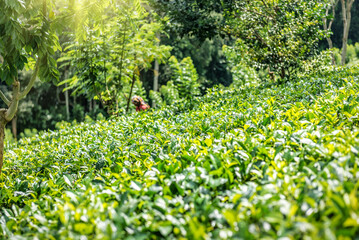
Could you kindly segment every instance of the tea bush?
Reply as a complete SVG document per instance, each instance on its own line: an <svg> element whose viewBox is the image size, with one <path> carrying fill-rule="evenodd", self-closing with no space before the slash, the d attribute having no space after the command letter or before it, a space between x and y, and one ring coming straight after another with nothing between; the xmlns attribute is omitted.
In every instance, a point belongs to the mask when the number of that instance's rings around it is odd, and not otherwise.
<svg viewBox="0 0 359 240"><path fill-rule="evenodd" d="M4 174L0 178L0 238L5 239L351 239L358 235L359 217L358 193L359 115L359 68L328 71L317 77L303 78L281 85L273 85L229 90L215 89L203 97L181 102L172 107L108 120L90 121L78 124L58 123L59 130L44 132L37 136L20 140L18 144L6 150Z"/></svg>
<svg viewBox="0 0 359 240"><path fill-rule="evenodd" d="M352 45L348 45L347 48L346 63L352 62L356 60L357 58L357 53L356 46Z"/></svg>

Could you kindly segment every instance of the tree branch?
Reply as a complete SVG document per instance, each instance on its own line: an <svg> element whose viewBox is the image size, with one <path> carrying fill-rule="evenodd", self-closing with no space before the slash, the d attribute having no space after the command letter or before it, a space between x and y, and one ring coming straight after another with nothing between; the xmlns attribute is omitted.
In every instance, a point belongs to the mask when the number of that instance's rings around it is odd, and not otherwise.
<svg viewBox="0 0 359 240"><path fill-rule="evenodd" d="M36 63L34 71L30 80L28 84L23 91L19 95L19 100L25 97L29 92L33 86L37 77L39 69L39 65L40 59L38 58Z"/></svg>
<svg viewBox="0 0 359 240"><path fill-rule="evenodd" d="M4 101L7 106L9 106L11 102L10 103L10 99L9 101L8 99L2 91L0 89L0 98Z"/></svg>
<svg viewBox="0 0 359 240"><path fill-rule="evenodd" d="M354 0L352 0L348 3L349 5L350 10L352 6L352 5L354 2Z"/></svg>
<svg viewBox="0 0 359 240"><path fill-rule="evenodd" d="M339 1L340 0L335 0L332 4L331 6L332 8L333 20L332 18L329 24L328 29L331 30L331 27L335 17L335 8Z"/></svg>
<svg viewBox="0 0 359 240"><path fill-rule="evenodd" d="M5 114L5 120L8 122L10 122L13 118L15 115L17 111L18 105L20 98L19 99L20 93L20 83L17 78L15 80L14 78L13 89L13 96L8 109L7 110Z"/></svg>

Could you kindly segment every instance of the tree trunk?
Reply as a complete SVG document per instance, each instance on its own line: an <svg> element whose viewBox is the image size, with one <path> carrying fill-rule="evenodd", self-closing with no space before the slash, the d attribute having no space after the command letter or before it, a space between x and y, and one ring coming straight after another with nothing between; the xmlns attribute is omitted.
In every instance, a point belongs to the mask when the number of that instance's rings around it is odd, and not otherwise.
<svg viewBox="0 0 359 240"><path fill-rule="evenodd" d="M5 127L7 122L5 119L6 109L0 109L0 178L1 176L3 163L4 151L5 131Z"/></svg>
<svg viewBox="0 0 359 240"><path fill-rule="evenodd" d="M19 82L17 77L14 78L14 81L12 85L13 88L11 101L6 98L7 97L2 94L0 94L2 100L8 105L8 109L0 109L0 176L1 174L3 163L4 148L5 132L5 127L8 122L12 121L13 117L14 118L18 108L19 102L19 101L27 95L33 86L35 82L39 69L40 59L38 58L36 62L35 68L29 83L21 93L20 88L20 82Z"/></svg>
<svg viewBox="0 0 359 240"><path fill-rule="evenodd" d="M335 17L335 8L338 3L339 0L332 0L330 5L329 8L326 9L326 16L323 20L323 26L325 31L330 31ZM333 43L330 37L328 37L326 38L328 43L329 49L332 49L333 47ZM328 15L329 17L329 11L331 7L332 15L333 18L330 21L328 25L327 20ZM332 65L336 65L334 54L335 53L331 52Z"/></svg>
<svg viewBox="0 0 359 240"><path fill-rule="evenodd" d="M12 133L14 137L15 141L17 141L17 117L15 114L15 116L12 120Z"/></svg>
<svg viewBox="0 0 359 240"><path fill-rule="evenodd" d="M69 94L67 89L65 92L65 98L66 112L66 116L68 122L70 119L69 101ZM65 73L65 79L68 79L68 70L66 70ZM68 87L66 82L65 84L65 88L67 88Z"/></svg>
<svg viewBox="0 0 359 240"><path fill-rule="evenodd" d="M281 68L280 76L282 80L286 77L286 75L284 67Z"/></svg>
<svg viewBox="0 0 359 240"><path fill-rule="evenodd" d="M354 1L355 0L341 0L342 8L343 29L343 39L342 46L341 65L343 65L344 66L346 61L347 45L349 31L350 27L351 19L351 8Z"/></svg>
<svg viewBox="0 0 359 240"><path fill-rule="evenodd" d="M159 70L159 63L157 59L156 58L154 65L155 63L154 70L154 78L153 87L153 91L157 92L158 90L158 86ZM156 107L156 103L155 100L153 100L152 105L153 109L154 108Z"/></svg>
<svg viewBox="0 0 359 240"><path fill-rule="evenodd" d="M331 38L328 37L327 40L329 47L329 49L333 49L333 43L331 39ZM336 66L334 65L336 65L334 53L332 52L331 51L331 55L332 65Z"/></svg>
<svg viewBox="0 0 359 240"><path fill-rule="evenodd" d="M116 108L116 114L119 115L119 103L117 95L116 97L116 102L115 100Z"/></svg>
<svg viewBox="0 0 359 240"><path fill-rule="evenodd" d="M70 116L69 103L69 96L68 91L65 91L65 98L66 112L66 116L68 122L70 120ZM65 87L67 87L67 83L66 82Z"/></svg>
<svg viewBox="0 0 359 240"><path fill-rule="evenodd" d="M92 100L91 98L88 103L89 103L89 112L92 112L93 111L93 107Z"/></svg>
<svg viewBox="0 0 359 240"><path fill-rule="evenodd" d="M132 83L129 95L127 104L126 113L128 113L131 99L132 94L135 81L136 80L135 75L135 71L134 69L133 76Z"/></svg>
<svg viewBox="0 0 359 240"><path fill-rule="evenodd" d="M155 65L154 68L154 78L153 87L153 91L158 91L158 87L159 71L159 63L157 59L156 58L154 65ZM161 38L160 39L160 34L158 33L157 32L156 36L158 40L157 45L158 46L159 46ZM153 109L154 108L156 107L156 103L155 100L153 100L152 105Z"/></svg>
<svg viewBox="0 0 359 240"><path fill-rule="evenodd" d="M137 68L135 67L134 66L133 72L132 79L133 77L132 82L132 83L129 95L127 104L126 113L128 113L131 99L132 94L134 85L136 79L135 75L136 75ZM136 58L136 53L134 56L134 62L136 62L137 56Z"/></svg>

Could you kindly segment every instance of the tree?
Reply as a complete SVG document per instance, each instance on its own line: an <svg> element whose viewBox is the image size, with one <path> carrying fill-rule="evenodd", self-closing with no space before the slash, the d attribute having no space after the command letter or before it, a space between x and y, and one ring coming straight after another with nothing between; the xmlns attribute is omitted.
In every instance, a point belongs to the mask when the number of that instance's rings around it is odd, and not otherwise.
<svg viewBox="0 0 359 240"><path fill-rule="evenodd" d="M342 9L342 5L340 0L339 2L335 8L335 14L333 23L331 28L333 33L331 37L331 39L333 43L333 47L341 49L342 48L343 32ZM348 44L353 44L357 42L359 42L359 31L355 30L359 28L359 1L354 1L351 8L351 18L349 31L348 36ZM323 41L320 46L321 48L322 49L327 47L327 42ZM329 17L328 21L332 16L331 11L329 11ZM326 1L330 1L332 0L328 0ZM341 64L340 61L339 64Z"/></svg>
<svg viewBox="0 0 359 240"><path fill-rule="evenodd" d="M227 59L229 67L230 67L233 78L233 82L231 86L238 89L239 88L244 86L249 87L255 86L260 81L259 78L258 73L255 69L251 67L246 64L248 61L244 55L244 57L239 55L240 50L238 50L236 46L229 46L225 45L224 47L223 45L223 51Z"/></svg>
<svg viewBox="0 0 359 240"><path fill-rule="evenodd" d="M234 41L229 41L218 36L214 37L211 39L202 40L195 36L187 36L179 37L178 34L173 33L167 38L163 37L162 42L173 47L171 53L178 59L183 59L187 57L191 58L198 73L199 80L202 84L202 88L209 88L221 84L228 87L232 82L231 74L228 68L227 62L222 50L224 44L230 44ZM162 85L169 81L170 81L171 76L162 75L161 78ZM166 66L161 66L164 71L170 67Z"/></svg>
<svg viewBox="0 0 359 240"><path fill-rule="evenodd" d="M0 54L1 58L0 65L0 75L1 81L12 87L12 96L9 100L2 91L0 96L7 106L7 108L0 109L0 175L3 163L4 141L5 127L14 117L18 108L19 102L22 99L28 94L38 76L43 80L49 80L54 78L58 78L58 72L56 68L56 62L53 57L56 50L60 48L57 37L52 28L50 19L54 16L54 12L47 13L47 0L32 1L28 0L11 0L13 1L0 0L0 8L2 12L0 19ZM23 89L21 86L21 79L18 78L18 72L25 68L25 65L34 69L30 80Z"/></svg>
<svg viewBox="0 0 359 240"><path fill-rule="evenodd" d="M326 15L323 19L323 27L325 31L331 31L332 25L334 21L335 17L335 9L339 0L330 0L328 5L326 8ZM326 38L328 43L329 49L333 49L333 42L330 36L328 35ZM332 61L332 65L335 65L335 57L333 52L331 52ZM332 11L331 16L329 15L329 11ZM329 23L328 25L328 21L329 19Z"/></svg>
<svg viewBox="0 0 359 240"><path fill-rule="evenodd" d="M351 9L353 4L355 0L341 0L342 11L343 29L343 33L342 50L342 54L341 65L345 65L347 49L347 44L349 32L351 21Z"/></svg>
<svg viewBox="0 0 359 240"><path fill-rule="evenodd" d="M225 19L223 15L228 6L235 3L235 1L229 0L217 1L219 0L183 0L179 1L157 0L149 0L152 7L160 15L169 18L165 31L169 33L167 38L163 36L162 42L169 44L173 47L172 54L180 59L191 57L198 73L202 86L202 94L206 88L210 88L220 84L227 86L231 85L232 79L231 74L227 67L226 60L222 52L222 46L234 41L228 38L229 34L224 30L225 24ZM163 85L170 79L166 76L162 76L160 81ZM166 73L166 66L164 70Z"/></svg>
<svg viewBox="0 0 359 240"><path fill-rule="evenodd" d="M76 68L75 75L71 78L62 82L62 84L68 83L70 88L75 89L74 93L82 93L87 95L90 99L94 97L102 102L107 108L110 113L117 113L120 107L128 105L133 89L139 89L139 73L144 69L152 68L152 63L156 59L160 62L168 58L171 47L158 44L159 40L156 36L157 33L162 32L162 25L154 21L149 21L148 16L149 14L143 6L141 0L132 1L128 0L117 0L115 4L107 9L109 17L98 21L90 17L88 20L89 24L82 40L76 42L69 47L69 51L64 53L64 57L60 60L70 60L72 66Z"/></svg>
<svg viewBox="0 0 359 240"><path fill-rule="evenodd" d="M159 11L167 11L172 21L179 22L179 26L182 31L189 34L196 34L202 37L214 37L214 33L242 40L238 42L245 46L237 48L245 51L240 53L250 56L250 65L256 68L268 69L274 72L282 79L288 79L292 78L294 73L299 70L302 62L315 55L319 40L325 37L326 32L320 28L320 23L325 15L325 2L318 0L281 0L273 1L253 0L239 1L229 0L215 1L191 0L175 1L153 0ZM208 24L202 26L209 26L214 29L208 32L207 27L199 30L189 29L185 25L192 26L202 27L201 23L206 22L208 19ZM218 27L214 26L214 19L218 19ZM214 7L211 9L212 3ZM188 24L193 21L195 23ZM188 13L185 13L188 8ZM215 18L220 15L221 17Z"/></svg>
<svg viewBox="0 0 359 240"><path fill-rule="evenodd" d="M179 95L180 98L184 98L189 99L195 96L198 96L200 92L199 89L200 85L198 82L198 75L196 70L193 64L192 59L188 57L183 59L180 63L174 56L172 56L169 61L173 73L172 75L172 79L174 83L177 87Z"/></svg>
<svg viewBox="0 0 359 240"><path fill-rule="evenodd" d="M273 72L282 79L291 79L300 68L303 62L316 54L319 40L325 37L326 32L320 28L320 23L325 15L325 5L322 1L290 0L268 1L256 0L258 1L244 1L234 6L230 10L226 12L227 27L227 31L242 41L236 42L244 45L241 53L249 56L249 65L262 69L268 69Z"/></svg>
<svg viewBox="0 0 359 240"><path fill-rule="evenodd" d="M158 87L159 71L159 62L156 58L155 60L154 65L154 72L153 87L153 91L158 91ZM157 45L159 45L160 41L160 39L161 39L159 34L157 34L157 37L158 41ZM152 104L152 105L155 109L156 105L156 101L153 101Z"/></svg>
<svg viewBox="0 0 359 240"><path fill-rule="evenodd" d="M170 33L175 32L182 36L188 35L197 37L203 41L207 38L217 35L221 35L225 32L222 31L225 22L222 14L227 8L227 6L234 4L235 0L183 0L179 1L157 0L149 0L149 1L155 10L161 14L158 15L165 15L169 17L172 24L166 26Z"/></svg>
<svg viewBox="0 0 359 240"><path fill-rule="evenodd" d="M150 90L150 98L158 103L158 105L168 105L173 104L176 100L185 99L190 100L194 97L200 95L200 84L198 81L198 75L191 58L189 57L183 59L179 62L175 56L173 56L169 59L169 63L171 70L171 81L168 81L166 85L162 85L159 92Z"/></svg>

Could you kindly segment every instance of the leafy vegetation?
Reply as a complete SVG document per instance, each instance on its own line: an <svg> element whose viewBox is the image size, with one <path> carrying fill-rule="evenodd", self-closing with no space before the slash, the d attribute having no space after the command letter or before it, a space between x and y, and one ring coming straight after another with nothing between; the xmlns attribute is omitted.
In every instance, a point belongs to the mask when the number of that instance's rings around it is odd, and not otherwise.
<svg viewBox="0 0 359 240"><path fill-rule="evenodd" d="M248 1L186 0L177 1L151 0L0 0L0 78L3 83L0 94L3 104L0 110L0 239L263 239L353 239L359 236L358 178L359 132L359 91L358 44L347 45L352 9L357 12L354 0L342 1L343 37L342 57L331 39L329 32L338 16L337 1L305 0ZM131 115L130 100L133 94L152 98L152 109ZM319 51L317 44L325 37L332 51ZM37 105L41 101L53 106L49 110ZM336 62L347 63L346 68L330 66ZM28 127L21 133L17 135L17 124ZM10 121L14 138L4 126ZM54 127L58 130L42 132L41 128ZM69 121L79 119L82 123L60 121L65 118ZM89 111L97 120L83 115ZM43 84L36 80L38 76L47 83ZM222 84L213 89L205 89L216 84ZM27 101L18 102L29 94ZM5 163L2 171L4 148Z"/></svg>
<svg viewBox="0 0 359 240"><path fill-rule="evenodd" d="M237 52L244 56L249 55L248 61L252 67L268 69L273 72L282 79L286 78L288 79L295 78L297 72L300 71L302 64L316 53L318 42L323 39L326 33L320 26L324 16L325 3L322 1L296 1L281 0L277 1L252 1L230 6L230 11L226 12L228 26L225 29L241 40L236 42L238 48Z"/></svg>
<svg viewBox="0 0 359 240"><path fill-rule="evenodd" d="M124 0L119 0L111 7L104 6L103 12L107 12L106 17L94 16L90 15L88 20L90 23L83 34L83 39L76 41L73 39L69 40L67 51L63 53L63 57L58 60L64 62L63 66L73 68L73 77L65 80L59 84L69 84L68 89L74 89L73 94L83 93L90 99L94 98L100 101L107 109L110 114L119 112L119 108L123 108L127 106L133 90L134 85L136 82L136 87L134 94L143 95L142 83L139 80L141 70L152 68L152 62L156 59L161 62L169 58L171 47L159 44L156 34L162 32L162 24L150 20L152 17L142 4L141 0L132 1Z"/></svg>
<svg viewBox="0 0 359 240"><path fill-rule="evenodd" d="M299 79L285 84L226 90L212 90L206 96L177 104L170 108L95 122L88 118L86 122L73 125L66 123L58 124L58 130L45 132L35 137L22 139L18 144L8 149L4 171L0 185L0 237L12 239L81 239L162 239L235 239L282 238L339 239L352 238L358 234L358 160L359 68L329 71L319 76Z"/></svg>
<svg viewBox="0 0 359 240"><path fill-rule="evenodd" d="M107 116L106 110L113 113L112 109L118 110L119 115L125 113L133 72L130 68L134 65L133 48L128 44L130 40L138 41L132 38L137 27L145 23L152 26L147 30L145 46L137 46L139 50L138 57L150 45L166 45L172 47L171 54L177 57L179 61L190 56L198 73L201 84L201 94L205 93L207 88L220 84L228 86L234 81L232 86L236 87L242 84L242 77L250 77L252 71L245 66L227 65L222 50L223 44L233 47L234 39L233 30L238 29L239 24L229 25L229 29L224 28L230 19L225 17L237 13L231 7L236 1L198 1L186 0L171 2L159 0L139 1L113 0L47 0L15 1L1 0L2 20L8 26L7 33L15 30L16 39L39 40L41 31L50 30L50 36L57 46L56 34L63 49L63 53L49 51L49 59L69 56L69 50L73 49L73 62L68 59L59 64L60 82L77 75L77 84L66 83L60 87L50 80L58 75L53 61L43 65L41 72L48 70L47 82L35 81L35 85L25 98L20 101L16 117L6 126L11 127L16 140L25 129L54 129L55 123L62 120L73 121L83 121L85 114L96 116L100 111ZM158 52L149 57L145 57L146 68L138 73L134 87L135 93L149 99L150 90L158 91L163 85L166 89L167 82L171 80L168 63L164 60L157 70L152 60L156 59L159 64ZM341 48L343 28L341 4L336 1L325 0L320 3L336 3L335 12L327 8L327 23L332 26L333 33L330 37L334 47ZM359 2L354 1L351 10L352 14L348 42L354 45L358 38L358 13ZM19 25L15 22L11 23L12 10L18 15L25 11L37 20L28 22L22 21L24 31L19 31ZM19 71L18 79L23 87L33 75L34 62L30 58L25 71ZM21 65L23 58L16 62L15 52L11 45L19 41L7 42L5 34L0 44L7 50L15 63ZM125 48L130 62L121 63L119 57ZM97 95L104 101L99 101L92 99L96 92L89 83L96 80ZM8 92L4 83L0 90L11 100L11 88ZM36 37L23 36L31 26ZM352 64L352 50L348 48L347 60ZM137 8L145 14L136 17L133 10ZM327 48L327 42L321 41L320 49ZM260 72L260 79L269 74L265 70ZM258 1L247 1L248 4L258 5ZM153 76L158 74L158 86ZM37 56L34 51L30 54L36 60ZM158 40L152 41L154 31ZM1 108L6 108L8 104L2 103ZM127 47L118 47L124 42ZM138 59L136 65L144 62ZM0 55L0 65L4 57ZM283 5L284 1L275 1ZM309 1L292 1L300 3ZM5 62L4 67L5 73L7 68ZM46 12L42 13L46 4ZM241 55L234 49L237 56ZM156 106L150 100L152 107ZM38 28L42 23L43 29ZM22 53L26 55L26 48ZM152 47L151 52L157 49ZM123 69L120 75L121 64ZM2 82L6 76L1 77ZM79 86L78 92L74 90ZM143 6L146 10L141 10Z"/></svg>
<svg viewBox="0 0 359 240"><path fill-rule="evenodd" d="M171 71L172 81L167 82L167 84L162 86L159 92L154 91L150 90L150 98L158 103L163 106L168 105L174 104L178 100L190 100L199 95L200 93L200 85L197 72L190 57L184 58L180 63L173 55L169 60L169 64Z"/></svg>
<svg viewBox="0 0 359 240"><path fill-rule="evenodd" d="M248 56L238 55L235 47L224 45L223 47L223 51L227 59L228 63L230 67L233 78L233 82L231 86L231 87L236 88L240 88L243 86L254 86L258 85L258 82L260 82L258 71L257 72L255 68L249 66L247 60ZM268 79L264 77L265 81Z"/></svg>
<svg viewBox="0 0 359 240"><path fill-rule="evenodd" d="M328 31L321 29L323 19L327 17L325 13L326 7L326 1L318 0L305 1L301 0L293 1L286 0L270 1L252 0L254 1L243 1L239 3L235 1L195 1L187 0L175 2L171 2L160 0L152 0L155 4L160 5L159 11L166 11L172 21L180 23L181 31L201 37L205 36L210 38L217 34L224 35L237 40L236 42L238 55L244 56L250 66L267 70L283 80L293 79L302 66L303 62L314 56L317 52L318 43L328 34Z"/></svg>
<svg viewBox="0 0 359 240"><path fill-rule="evenodd" d="M359 43L357 43L354 45L348 44L347 49L346 61L345 61L348 66L354 66L358 64L359 60ZM341 50L336 48L333 48L334 58L335 58L335 62L338 66L341 62Z"/></svg>
<svg viewBox="0 0 359 240"><path fill-rule="evenodd" d="M35 1L25 1L16 0L12 1L0 1L0 8L3 10L0 18L0 75L1 81L12 87L11 98L8 99L4 92L0 91L0 97L7 107L0 109L0 176L2 170L5 133L5 127L8 122L12 121L16 114L19 105L19 101L27 95L33 86L38 75L43 80L50 80L57 79L59 75L54 58L55 52L61 48L58 42L58 38L54 31L51 19L51 13L49 14L47 8L47 2L40 3ZM26 83L25 88L20 88L24 81L19 80L19 71L25 70L25 66L33 70L30 81Z"/></svg>

